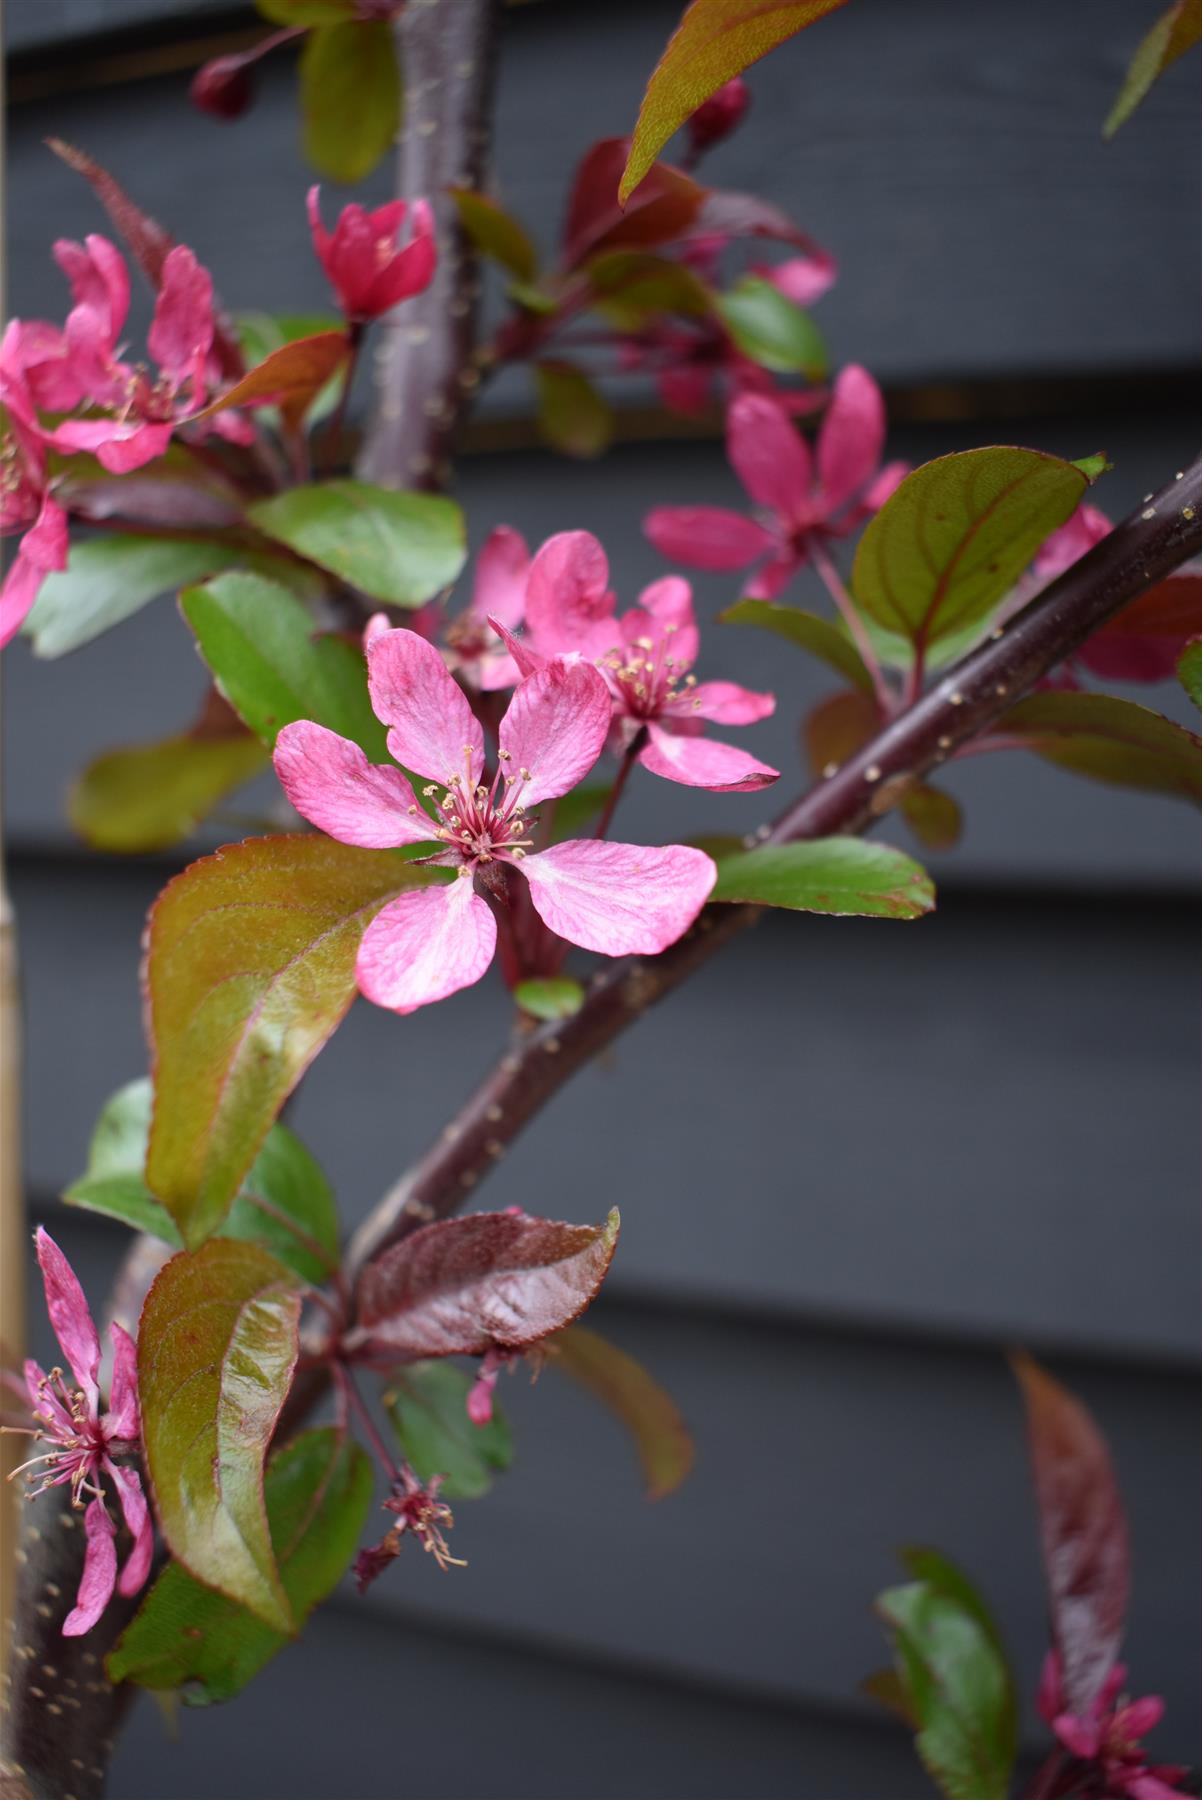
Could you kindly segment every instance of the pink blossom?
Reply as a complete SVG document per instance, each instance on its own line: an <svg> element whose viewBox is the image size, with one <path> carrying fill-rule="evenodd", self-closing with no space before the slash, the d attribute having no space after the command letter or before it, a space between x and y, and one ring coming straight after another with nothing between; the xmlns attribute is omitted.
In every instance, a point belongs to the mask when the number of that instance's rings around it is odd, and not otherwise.
<svg viewBox="0 0 1202 1800"><path fill-rule="evenodd" d="M730 135L740 124L750 104L750 94L743 77L736 75L722 85L692 113L688 121L688 135L693 155L699 155Z"/></svg>
<svg viewBox="0 0 1202 1800"><path fill-rule="evenodd" d="M93 233L83 245L62 239L54 252L70 282L75 303L55 346L51 327L25 327L24 355L31 391L40 405L56 411L81 402L104 410L105 416L67 419L43 433L48 443L65 452L88 451L113 474L135 470L164 453L175 429L203 407L209 385L214 326L212 279L186 246L175 246L165 257L147 346L159 367L156 376L121 359L117 348L129 308L129 279L123 260L110 241Z"/></svg>
<svg viewBox="0 0 1202 1800"><path fill-rule="evenodd" d="M25 1381L37 1426L34 1434L53 1448L24 1466L47 1465L30 1497L69 1483L73 1506L82 1507L88 1495L84 1521L86 1553L76 1606L63 1624L63 1636L81 1636L93 1627L116 1590L127 1597L138 1592L148 1577L153 1551L153 1529L138 1470L112 1459L137 1453L140 1435L135 1343L118 1323L109 1327L114 1357L109 1407L102 1414L98 1380L101 1346L84 1293L64 1254L40 1227L35 1238L49 1316L77 1386L72 1390L60 1368L46 1373L31 1359L24 1366ZM100 1481L102 1473L111 1481L134 1544L118 1581L114 1525L109 1515Z"/></svg>
<svg viewBox="0 0 1202 1800"><path fill-rule="evenodd" d="M604 549L589 532L570 532L557 535L542 546L531 566L526 599L527 636L520 641L504 633L525 672L562 657L583 657L597 664L609 689L614 713L609 746L619 755L633 749L637 760L653 773L686 785L728 792L757 790L776 780L779 772L738 748L703 736L705 722L739 725L759 721L774 712L775 697L721 681L699 683L691 672L700 645L689 584L680 577L666 577L643 590L637 607L617 616Z"/></svg>
<svg viewBox="0 0 1202 1800"><path fill-rule="evenodd" d="M454 1526L452 1510L438 1495L444 1477L435 1474L423 1485L405 1464L396 1475L389 1498L383 1502L383 1507L397 1516L398 1523L387 1532L381 1542L360 1552L355 1561L354 1570L358 1591L362 1594L399 1554L405 1533L412 1535L443 1571L451 1567L467 1567L466 1562L451 1555L444 1532Z"/></svg>
<svg viewBox="0 0 1202 1800"><path fill-rule="evenodd" d="M798 307L808 308L827 293L837 278L837 265L834 258L827 252L816 249L812 254L795 256L775 265L755 264L751 266L750 272L770 282L777 290Z"/></svg>
<svg viewBox="0 0 1202 1800"><path fill-rule="evenodd" d="M22 364L23 330L18 321L11 321L0 341L0 403L7 413L8 427L0 439L0 536L24 535L0 588L0 649L12 639L29 613L46 573L66 567L68 556L67 515L50 494L44 448L38 431L36 412L29 393Z"/></svg>
<svg viewBox="0 0 1202 1800"><path fill-rule="evenodd" d="M521 625L524 615L526 586L530 565L529 550L521 534L507 526L496 527L477 556L472 597L468 607L446 627L447 662L474 691L491 692L514 686L519 678L519 668L489 622L491 616L512 631Z"/></svg>
<svg viewBox="0 0 1202 1800"><path fill-rule="evenodd" d="M1073 661L1102 679L1138 682L1158 682L1172 678L1184 641L1202 630L1202 570L1196 564L1183 566L1155 585L1094 633L1075 653ZM1020 584L1014 597L1023 602L1042 586L1066 571L1114 529L1108 517L1094 506L1082 505L1041 547L1034 561L1031 578ZM1073 685L1071 665L1059 672Z"/></svg>
<svg viewBox="0 0 1202 1800"><path fill-rule="evenodd" d="M504 908L508 880L524 876L537 914L559 938L611 956L662 951L692 924L716 879L716 867L705 853L683 846L651 848L593 840L565 841L533 854L531 807L566 793L587 774L601 753L610 726L611 698L601 675L586 662L555 662L519 684L499 727L498 763L491 782L485 777L484 731L436 648L409 630L378 633L367 648L370 693L376 714L389 726L388 749L396 761L430 779L426 795L437 800L438 822L425 813L400 768L370 765L358 746L313 722L299 720L281 731L274 754L276 770L293 806L316 826L345 843L381 848L438 840L437 863L456 869L458 880L402 894L384 907L364 933L355 969L361 991L377 1004L405 1014L476 982L492 962L498 933L492 903Z"/></svg>
<svg viewBox="0 0 1202 1800"><path fill-rule="evenodd" d="M618 349L619 367L628 372L648 372L653 376L661 402L668 410L690 418L703 413L715 384L725 384L732 394L757 393L774 399L786 412L795 415L814 411L824 403L823 391L779 389L772 374L740 351L718 320L696 320L688 324L662 318L623 338Z"/></svg>
<svg viewBox="0 0 1202 1800"><path fill-rule="evenodd" d="M394 201L370 212L355 203L344 207L332 234L327 231L320 216L320 188L314 185L308 193L307 209L314 248L348 322L362 325L376 319L398 303L424 290L432 280L437 260L432 211L427 201ZM413 232L407 245L401 246L401 235L411 210Z"/></svg>
<svg viewBox="0 0 1202 1800"><path fill-rule="evenodd" d="M1180 1785L1187 1771L1178 1765L1148 1765L1140 1740L1161 1721L1165 1703L1157 1696L1133 1701L1121 1695L1127 1672L1124 1665L1115 1665L1085 1718L1065 1711L1059 1657L1053 1649L1045 1660L1037 1702L1039 1713L1052 1728L1059 1742L1077 1759L1092 1766L1103 1782L1106 1795L1134 1800L1172 1800L1186 1791Z"/></svg>
<svg viewBox="0 0 1202 1800"><path fill-rule="evenodd" d="M777 399L745 392L731 404L727 417L728 458L758 510L754 517L712 507L659 507L649 513L643 529L663 554L694 567L727 571L763 564L746 593L774 600L805 561L812 541L848 535L877 510L905 477L906 464L879 465L886 432L882 396L870 373L854 364L840 372L817 438L816 460Z"/></svg>

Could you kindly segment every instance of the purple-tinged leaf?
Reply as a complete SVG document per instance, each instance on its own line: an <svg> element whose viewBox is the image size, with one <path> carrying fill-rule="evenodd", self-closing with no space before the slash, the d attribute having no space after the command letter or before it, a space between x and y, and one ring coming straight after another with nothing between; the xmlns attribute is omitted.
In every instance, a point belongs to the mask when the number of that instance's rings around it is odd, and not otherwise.
<svg viewBox="0 0 1202 1800"><path fill-rule="evenodd" d="M1107 680L1159 681L1171 678L1183 640L1202 632L1202 574L1188 568L1166 578L1116 615L1081 646L1076 658L1093 673Z"/></svg>
<svg viewBox="0 0 1202 1800"><path fill-rule="evenodd" d="M299 1295L290 1272L257 1245L218 1238L191 1255L182 1252L164 1266L148 1293L138 1331L138 1378L145 1454L160 1523L173 1554L195 1578L239 1603L276 1631L292 1635L296 1627L273 1554L263 1489L264 1460L289 1387L298 1352Z"/></svg>
<svg viewBox="0 0 1202 1800"><path fill-rule="evenodd" d="M641 106L621 182L620 199L625 204L645 180L657 156L674 132L719 88L777 46L842 5L845 0L692 0L651 76Z"/></svg>
<svg viewBox="0 0 1202 1800"><path fill-rule="evenodd" d="M1053 1642L1059 1654L1067 1710L1086 1718L1117 1658L1124 1627L1130 1584L1128 1529L1121 1497L1106 1443L1086 1407L1028 1356L1019 1354L1012 1362L1026 1404L1029 1448L1039 1514L1040 1532L1048 1588Z"/></svg>
<svg viewBox="0 0 1202 1800"><path fill-rule="evenodd" d="M691 234L701 239L712 236L761 239L783 243L800 251L828 270L832 282L836 274L835 259L808 234L801 230L783 210L753 194L724 190L711 190L706 193Z"/></svg>
<svg viewBox="0 0 1202 1800"><path fill-rule="evenodd" d="M290 429L298 429L309 407L345 360L349 351L349 339L343 331L328 331L289 342L268 354L261 362L194 417L200 422L231 408L268 405L277 406Z"/></svg>
<svg viewBox="0 0 1202 1800"><path fill-rule="evenodd" d="M156 293L160 287L163 264L177 240L132 201L111 173L86 153L58 138L47 139L49 147L70 168L84 177L92 187L110 220ZM243 373L245 366L235 326L219 305L215 310L213 349L224 377L235 380Z"/></svg>
<svg viewBox="0 0 1202 1800"><path fill-rule="evenodd" d="M900 800L899 809L909 828L927 851L948 852L958 843L963 831L963 814L958 802L944 790L925 783L918 783L908 788Z"/></svg>
<svg viewBox="0 0 1202 1800"><path fill-rule="evenodd" d="M488 1352L492 1348L523 1350L577 1319L594 1298L612 1261L621 1221L615 1208L603 1226L579 1226L538 1218L519 1212L491 1213L432 1223L390 1248L364 1270L358 1287L358 1325L346 1337L347 1350L376 1361Z"/></svg>
<svg viewBox="0 0 1202 1800"><path fill-rule="evenodd" d="M680 1486L691 1471L695 1449L687 1426L673 1399L632 1356L592 1330L575 1324L548 1341L546 1347L555 1365L600 1400L630 1432L646 1480L648 1500L660 1500Z"/></svg>
<svg viewBox="0 0 1202 1800"><path fill-rule="evenodd" d="M618 137L598 141L586 152L577 169L569 202L564 234L563 265L568 271L604 250L624 248L650 249L682 237L695 223L706 191L680 170L666 164L648 164L639 194L628 204L619 200L618 183L627 156L627 141Z"/></svg>
<svg viewBox="0 0 1202 1800"><path fill-rule="evenodd" d="M154 1058L155 1108L146 1167L146 1184L172 1215L187 1244L196 1247L221 1224L286 1096L343 1019L355 995L355 959L362 933L383 904L403 891L447 879L447 871L416 867L388 851L357 850L320 835L262 837L228 847L191 865L162 891L150 914L144 977Z"/></svg>
<svg viewBox="0 0 1202 1800"><path fill-rule="evenodd" d="M1202 806L1202 738L1148 708L1115 696L1079 691L1059 691L1034 694L1019 703L1000 723L999 730L1022 747L1028 748L1061 768L1110 784L1168 795Z"/></svg>
<svg viewBox="0 0 1202 1800"><path fill-rule="evenodd" d="M1136 50L1113 108L1103 127L1103 136L1111 138L1143 100L1158 77L1179 58L1202 39L1202 0L1175 0L1155 22Z"/></svg>

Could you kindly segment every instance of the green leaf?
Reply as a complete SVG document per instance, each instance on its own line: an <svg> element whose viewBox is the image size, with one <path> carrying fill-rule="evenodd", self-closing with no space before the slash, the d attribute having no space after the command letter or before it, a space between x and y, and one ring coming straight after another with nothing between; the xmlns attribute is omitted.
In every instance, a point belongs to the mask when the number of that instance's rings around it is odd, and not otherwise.
<svg viewBox="0 0 1202 1800"><path fill-rule="evenodd" d="M326 1280L338 1263L339 1233L332 1191L321 1168L304 1145L286 1126L273 1125L222 1227L220 1235L260 1244L306 1281L316 1285ZM146 1188L144 1172L153 1106L152 1083L141 1077L119 1090L104 1107L92 1138L87 1173L64 1192L65 1200L156 1235L177 1249L183 1244L172 1218Z"/></svg>
<svg viewBox="0 0 1202 1800"><path fill-rule="evenodd" d="M203 421L231 408L269 403L277 407L286 424L293 429L298 428L318 397L345 363L350 349L349 338L344 330L335 330L288 342L273 350L234 385L194 416Z"/></svg>
<svg viewBox="0 0 1202 1800"><path fill-rule="evenodd" d="M1202 0L1176 0L1157 20L1138 46L1127 72L1118 96L1103 128L1104 137L1111 138L1146 96L1156 79L1181 56L1202 39Z"/></svg>
<svg viewBox="0 0 1202 1800"><path fill-rule="evenodd" d="M966 1606L958 1594L924 1580L883 1592L876 1607L890 1629L908 1704L920 1726L915 1744L924 1765L949 1800L1006 1800L1014 1758L1013 1728L1014 1696L1008 1668L973 1606Z"/></svg>
<svg viewBox="0 0 1202 1800"><path fill-rule="evenodd" d="M744 624L775 632L826 663L866 693L873 693L872 678L854 646L839 627L818 615L781 604L745 598L719 614L719 622L738 625Z"/></svg>
<svg viewBox="0 0 1202 1800"><path fill-rule="evenodd" d="M1043 540L1072 514L1087 488L1087 477L1078 466L1042 452L1005 445L946 455L922 466L907 476L868 525L860 541L853 568L852 589L859 606L882 625L923 647L986 618L1025 568Z"/></svg>
<svg viewBox="0 0 1202 1800"><path fill-rule="evenodd" d="M373 598L403 607L417 608L455 580L466 559L464 520L460 508L445 497L384 489L350 478L292 489L251 506L249 515L261 530Z"/></svg>
<svg viewBox="0 0 1202 1800"><path fill-rule="evenodd" d="M820 913L913 919L934 909L934 887L929 877L914 860L892 848L850 837L834 837L815 841L778 846L764 845L721 860L711 901L767 905Z"/></svg>
<svg viewBox="0 0 1202 1800"><path fill-rule="evenodd" d="M763 367L778 373L804 373L812 382L824 378L829 362L823 338L809 316L770 282L758 276L748 275L726 294L717 296L714 303L738 349Z"/></svg>
<svg viewBox="0 0 1202 1800"><path fill-rule="evenodd" d="M263 1463L297 1362L300 1298L283 1266L257 1246L218 1238L193 1254L181 1253L165 1264L151 1287L140 1318L137 1348L143 1443L160 1525L174 1555L195 1578L243 1605L274 1630L293 1636L296 1626L275 1564L263 1495Z"/></svg>
<svg viewBox="0 0 1202 1800"><path fill-rule="evenodd" d="M507 295L518 305L530 311L543 316L554 315L558 310L560 302L554 295L533 284L513 279L507 286Z"/></svg>
<svg viewBox="0 0 1202 1800"><path fill-rule="evenodd" d="M583 829L597 818L612 793L612 782L580 785L553 803L554 807L547 841L554 843L588 834Z"/></svg>
<svg viewBox="0 0 1202 1800"><path fill-rule="evenodd" d="M547 1350L552 1353L553 1363L607 1406L632 1435L646 1481L648 1500L659 1500L680 1486L692 1468L695 1447L683 1418L673 1399L635 1359L593 1330L574 1324L547 1341Z"/></svg>
<svg viewBox="0 0 1202 1800"><path fill-rule="evenodd" d="M1058 766L1101 782L1179 797L1202 806L1202 739L1147 707L1113 696L1084 692L1051 692L1032 695L1018 704L999 722L999 731Z"/></svg>
<svg viewBox="0 0 1202 1800"><path fill-rule="evenodd" d="M206 577L243 559L243 551L210 541L169 540L116 534L72 544L67 570L47 576L23 629L32 638L34 654L45 659L57 658L88 643L160 595Z"/></svg>
<svg viewBox="0 0 1202 1800"><path fill-rule="evenodd" d="M363 931L383 904L400 892L447 879L449 870L417 867L388 852L354 849L322 836L308 834L250 840L195 862L163 890L150 913L145 976L157 1098L146 1167L147 1185L172 1215L187 1244L195 1247L220 1226L284 1099L343 1018L355 995L355 957Z"/></svg>
<svg viewBox="0 0 1202 1800"><path fill-rule="evenodd" d="M355 16L358 9L358 0L255 0L258 11L269 20L287 26L313 26L337 23Z"/></svg>
<svg viewBox="0 0 1202 1800"><path fill-rule="evenodd" d="M139 854L166 848L185 839L225 796L260 772L268 761L260 742L240 730L235 734L208 735L194 730L152 743L118 748L101 755L82 772L69 791L68 808L71 825L92 848L112 853Z"/></svg>
<svg viewBox="0 0 1202 1800"><path fill-rule="evenodd" d="M535 363L534 374L538 398L538 423L543 436L552 447L565 454L580 458L592 458L604 451L612 438L613 420L608 403L586 374L574 364L555 358Z"/></svg>
<svg viewBox="0 0 1202 1800"><path fill-rule="evenodd" d="M938 852L950 850L958 843L963 831L963 815L959 804L950 794L932 785L921 783L908 789L900 801L900 810L911 830L927 850Z"/></svg>
<svg viewBox="0 0 1202 1800"><path fill-rule="evenodd" d="M1196 706L1202 709L1202 638L1194 638L1187 643L1182 651L1177 663L1177 675L1187 694Z"/></svg>
<svg viewBox="0 0 1202 1800"><path fill-rule="evenodd" d="M402 90L391 27L384 21L349 20L319 25L308 33L300 61L300 91L305 155L316 169L335 180L351 184L364 178L391 149L401 124Z"/></svg>
<svg viewBox="0 0 1202 1800"><path fill-rule="evenodd" d="M281 586L241 571L232 571L201 587L188 588L180 595L180 606L222 694L244 722L270 750L284 724L310 718L358 744L373 763L387 762L386 730L370 708L364 656L359 646L337 635L316 635L310 613Z"/></svg>
<svg viewBox="0 0 1202 1800"><path fill-rule="evenodd" d="M975 1620L993 1648L1006 1673L1006 1696L999 1720L1002 1741L1011 1759L1016 1752L1018 1729L1018 1701L1003 1639L996 1621L982 1594L962 1570L938 1550L925 1546L910 1546L901 1551L901 1560L915 1581L922 1581L955 1603Z"/></svg>
<svg viewBox="0 0 1202 1800"><path fill-rule="evenodd" d="M451 1362L439 1360L417 1362L406 1366L397 1382L384 1399L408 1461L423 1482L438 1474L444 1477L442 1492L450 1498L475 1499L490 1489L495 1473L507 1469L514 1458L510 1426L495 1401L490 1423L477 1427L467 1415L466 1402L475 1377Z"/></svg>
<svg viewBox="0 0 1202 1800"><path fill-rule="evenodd" d="M593 308L620 332L636 332L664 313L691 317L704 317L710 314L714 304L709 290L699 276L685 264L645 252L617 249L594 258L583 268L594 293Z"/></svg>
<svg viewBox="0 0 1202 1800"><path fill-rule="evenodd" d="M171 1563L160 1576L106 1660L106 1670L113 1683L128 1680L152 1690L184 1688L184 1703L197 1707L234 1698L289 1639L221 1594L195 1581L179 1563ZM264 1480L267 1518L281 1582L298 1628L337 1584L353 1556L369 1512L374 1480L368 1456L355 1444L328 1427L307 1432L271 1457Z"/></svg>
<svg viewBox="0 0 1202 1800"><path fill-rule="evenodd" d="M651 76L641 105L618 195L624 203L645 176L672 134L723 84L783 42L836 9L845 0L692 0Z"/></svg>
<svg viewBox="0 0 1202 1800"><path fill-rule="evenodd" d="M461 227L479 252L497 262L522 283L533 283L537 277L538 259L534 245L520 222L491 199L471 188L452 186L447 190L456 206Z"/></svg>
<svg viewBox="0 0 1202 1800"><path fill-rule="evenodd" d="M567 977L530 979L520 982L514 990L514 998L520 1008L532 1017L545 1021L568 1018L578 1011L584 1000L584 989L578 981Z"/></svg>

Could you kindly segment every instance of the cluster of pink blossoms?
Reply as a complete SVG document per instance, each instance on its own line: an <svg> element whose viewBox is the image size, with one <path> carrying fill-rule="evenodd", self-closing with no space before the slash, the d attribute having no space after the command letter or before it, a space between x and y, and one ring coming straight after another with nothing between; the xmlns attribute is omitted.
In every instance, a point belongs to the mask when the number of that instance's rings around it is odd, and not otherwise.
<svg viewBox="0 0 1202 1800"><path fill-rule="evenodd" d="M643 530L663 555L693 567L727 572L761 565L744 592L753 597L775 600L806 561L813 545L851 534L885 503L908 471L901 461L880 466L885 436L885 410L879 388L867 370L852 364L840 371L818 434L815 457L778 398L745 392L733 401L727 413L727 450L730 462L759 512L753 517L716 507L658 507L647 516Z"/></svg>
<svg viewBox="0 0 1202 1800"><path fill-rule="evenodd" d="M137 1468L113 1459L136 1455L140 1443L135 1343L118 1323L110 1326L113 1360L109 1407L102 1412L98 1380L101 1358L99 1337L82 1288L63 1253L41 1227L35 1241L49 1316L77 1386L72 1388L58 1367L47 1373L32 1359L24 1364L25 1385L36 1422L34 1434L52 1447L22 1467L41 1467L40 1483L30 1491L30 1499L57 1486L69 1486L73 1506L84 1507L86 1553L76 1604L63 1625L63 1636L80 1636L93 1628L116 1589L126 1597L137 1593L148 1577L153 1553L153 1527ZM108 1511L100 1477L110 1480L134 1544L117 1580L116 1528Z"/></svg>
<svg viewBox="0 0 1202 1800"><path fill-rule="evenodd" d="M1066 1710L1059 1657L1051 1650L1045 1662L1037 1703L1041 1717L1051 1726L1057 1739L1072 1755L1095 1770L1102 1783L1095 1791L1111 1800L1175 1800L1186 1791L1180 1784L1187 1772L1181 1765L1149 1765L1140 1740L1162 1720L1164 1702L1154 1695L1133 1701L1122 1696L1127 1672L1124 1665L1115 1665L1086 1717L1073 1714Z"/></svg>
<svg viewBox="0 0 1202 1800"><path fill-rule="evenodd" d="M358 746L310 720L293 723L280 732L275 751L275 768L292 804L308 821L342 842L372 848L434 843L433 863L456 870L452 883L407 892L387 904L364 933L355 969L361 991L376 1003L404 1014L478 981L493 960L498 924L490 900L504 908L511 879L524 878L535 910L548 928L565 941L611 956L658 952L681 936L700 911L717 877L711 858L687 846L645 847L600 840L569 840L535 851L529 808L567 793L593 768L609 736L612 708L607 683L589 662L556 660L520 682L499 727L496 772L486 780L483 728L437 649L412 630L379 631L367 644L369 687L375 713L388 727L388 750L398 763L424 777L437 818L425 812L401 768L371 765Z"/></svg>

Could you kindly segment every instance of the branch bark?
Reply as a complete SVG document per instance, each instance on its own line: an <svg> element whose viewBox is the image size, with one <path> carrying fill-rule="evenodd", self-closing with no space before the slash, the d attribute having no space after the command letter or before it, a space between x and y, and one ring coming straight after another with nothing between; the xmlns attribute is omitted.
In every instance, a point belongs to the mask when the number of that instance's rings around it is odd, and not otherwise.
<svg viewBox="0 0 1202 1800"><path fill-rule="evenodd" d="M450 479L449 451L455 427L480 378L473 358L476 308L480 285L475 252L460 226L448 186L481 187L491 142L491 113L498 0L426 0L406 7L394 26L405 84L405 118L399 146L397 193L404 199L428 198L434 211L439 260L434 279L423 293L402 305L383 326L375 352L376 409L357 464L362 478L383 485L440 488Z"/></svg>
<svg viewBox="0 0 1202 1800"><path fill-rule="evenodd" d="M961 744L987 730L1033 685L1111 616L1202 548L1202 462L1202 456L1066 572L835 772L809 790L771 826L762 828L756 840L776 843L864 831L899 803L910 784L945 762ZM585 1003L570 1019L530 1030L504 1055L422 1159L381 1201L350 1242L347 1271L352 1280L367 1261L417 1227L454 1211L503 1156L508 1144L569 1077L759 915L754 907L708 906L688 935L657 959L622 961L595 978Z"/></svg>

